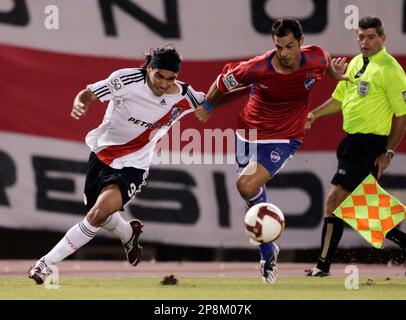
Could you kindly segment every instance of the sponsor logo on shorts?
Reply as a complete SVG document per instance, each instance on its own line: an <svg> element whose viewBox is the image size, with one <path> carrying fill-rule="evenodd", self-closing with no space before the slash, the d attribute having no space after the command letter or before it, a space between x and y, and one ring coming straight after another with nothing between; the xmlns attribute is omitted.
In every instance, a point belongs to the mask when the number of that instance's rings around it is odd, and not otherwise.
<svg viewBox="0 0 406 320"><path fill-rule="evenodd" d="M275 151L272 151L270 157L272 162L276 162L280 161L281 157L279 153Z"/></svg>
<svg viewBox="0 0 406 320"><path fill-rule="evenodd" d="M361 81L358 85L358 92L359 96L364 97L368 94L369 90L369 83L364 81Z"/></svg>
<svg viewBox="0 0 406 320"><path fill-rule="evenodd" d="M136 192L136 188L137 189L135 184L133 183L130 184L130 189L128 191L128 195L130 199Z"/></svg>
<svg viewBox="0 0 406 320"><path fill-rule="evenodd" d="M347 172L343 169L339 169L338 172L338 174L345 175L346 173Z"/></svg>

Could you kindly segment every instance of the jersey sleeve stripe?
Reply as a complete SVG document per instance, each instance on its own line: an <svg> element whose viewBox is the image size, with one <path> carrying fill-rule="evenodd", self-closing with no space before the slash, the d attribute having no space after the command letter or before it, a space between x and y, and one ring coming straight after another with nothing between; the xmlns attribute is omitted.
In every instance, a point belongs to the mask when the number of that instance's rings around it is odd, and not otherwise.
<svg viewBox="0 0 406 320"><path fill-rule="evenodd" d="M192 105L196 108L199 104L198 100L196 98L190 90L188 90L186 94L192 103Z"/></svg>
<svg viewBox="0 0 406 320"><path fill-rule="evenodd" d="M93 93L99 98L100 98L108 94L110 94L110 90L109 89L105 89L105 90L97 92L98 93Z"/></svg>
<svg viewBox="0 0 406 320"><path fill-rule="evenodd" d="M136 83L141 81L144 79L140 79L134 80L129 79L122 81L124 85L127 85L131 83Z"/></svg>
<svg viewBox="0 0 406 320"><path fill-rule="evenodd" d="M99 93L102 91L106 90L107 89L108 91L108 87L105 85L93 91L93 93L97 95Z"/></svg>
<svg viewBox="0 0 406 320"><path fill-rule="evenodd" d="M143 76L141 75L137 75L139 76L124 77L120 77L120 78L122 81L131 80L139 80L143 79Z"/></svg>
<svg viewBox="0 0 406 320"><path fill-rule="evenodd" d="M111 91L107 91L104 93L102 93L98 95L96 95L99 99L111 93L109 92Z"/></svg>
<svg viewBox="0 0 406 320"><path fill-rule="evenodd" d="M133 83L134 82L138 82L142 80L145 80L146 74L146 73L141 70L137 70L136 72L120 76L120 80L125 84Z"/></svg>
<svg viewBox="0 0 406 320"><path fill-rule="evenodd" d="M144 78L142 74L137 74L139 75L123 76L119 78L123 81L130 79L142 79Z"/></svg>
<svg viewBox="0 0 406 320"><path fill-rule="evenodd" d="M216 82L216 83L218 90L222 93L227 93L229 91L224 84L222 80L223 74L221 74L217 77Z"/></svg>
<svg viewBox="0 0 406 320"><path fill-rule="evenodd" d="M142 73L140 72L136 72L131 74L120 76L120 78L123 78L135 76L142 76Z"/></svg>

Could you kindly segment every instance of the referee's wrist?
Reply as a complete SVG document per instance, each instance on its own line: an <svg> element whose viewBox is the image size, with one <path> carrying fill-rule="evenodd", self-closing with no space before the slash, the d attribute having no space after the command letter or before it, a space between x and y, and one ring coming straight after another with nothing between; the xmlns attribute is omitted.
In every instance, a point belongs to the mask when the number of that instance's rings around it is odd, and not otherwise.
<svg viewBox="0 0 406 320"><path fill-rule="evenodd" d="M385 153L384 153L387 158L391 160L395 155L395 151L391 149L385 149Z"/></svg>

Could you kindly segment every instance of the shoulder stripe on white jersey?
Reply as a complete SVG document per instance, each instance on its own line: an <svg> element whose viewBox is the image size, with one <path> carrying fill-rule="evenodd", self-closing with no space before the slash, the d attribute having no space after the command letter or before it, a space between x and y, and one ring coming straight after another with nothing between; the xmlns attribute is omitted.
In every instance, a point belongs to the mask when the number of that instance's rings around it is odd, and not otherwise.
<svg viewBox="0 0 406 320"><path fill-rule="evenodd" d="M136 80L138 81L143 80L143 76L135 76L133 77L122 78L120 79L124 82L130 80Z"/></svg>
<svg viewBox="0 0 406 320"><path fill-rule="evenodd" d="M136 83L141 81L144 79L139 79L141 80L133 80L124 82L123 80L123 84L126 85L133 83Z"/></svg>
<svg viewBox="0 0 406 320"><path fill-rule="evenodd" d="M140 73L136 73L128 75L121 76L120 78L124 85L131 84L129 83L139 82L146 79L143 73L139 72Z"/></svg>
<svg viewBox="0 0 406 320"><path fill-rule="evenodd" d="M129 77L139 76L143 76L141 72L137 72L135 73L134 73L126 75L120 76L121 79Z"/></svg>
<svg viewBox="0 0 406 320"><path fill-rule="evenodd" d="M106 95L110 93L110 91L108 87L106 86L104 86L98 89L93 92L99 99Z"/></svg>
<svg viewBox="0 0 406 320"><path fill-rule="evenodd" d="M104 89L108 89L109 88L105 85L95 90L94 91L95 94L100 93L100 92L106 90Z"/></svg>
<svg viewBox="0 0 406 320"><path fill-rule="evenodd" d="M137 75L127 76L123 76L119 78L123 81L125 81L131 79L143 79L143 76L139 74Z"/></svg>
<svg viewBox="0 0 406 320"><path fill-rule="evenodd" d="M120 78L123 82L125 85L128 80L137 80L137 82L141 80L145 79L146 73L141 70L137 70L133 73L131 73L126 75L120 76Z"/></svg>
<svg viewBox="0 0 406 320"><path fill-rule="evenodd" d="M199 105L199 103L196 98L190 90L188 89L186 93L192 103L195 108Z"/></svg>
<svg viewBox="0 0 406 320"><path fill-rule="evenodd" d="M143 77L137 76L139 77L133 77L123 78L125 79L121 78L121 79L124 83L125 82L129 80L136 80L138 81L143 80Z"/></svg>
<svg viewBox="0 0 406 320"><path fill-rule="evenodd" d="M111 93L109 90L107 91L100 93L102 94L96 95L99 99Z"/></svg>

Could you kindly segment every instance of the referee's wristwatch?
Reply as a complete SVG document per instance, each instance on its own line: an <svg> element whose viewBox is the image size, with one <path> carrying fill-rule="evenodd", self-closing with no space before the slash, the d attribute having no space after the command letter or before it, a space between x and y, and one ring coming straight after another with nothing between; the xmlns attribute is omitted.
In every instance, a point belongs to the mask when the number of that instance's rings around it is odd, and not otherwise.
<svg viewBox="0 0 406 320"><path fill-rule="evenodd" d="M390 149L386 149L385 152L385 156L390 159L392 159L394 157L395 153L394 151Z"/></svg>

